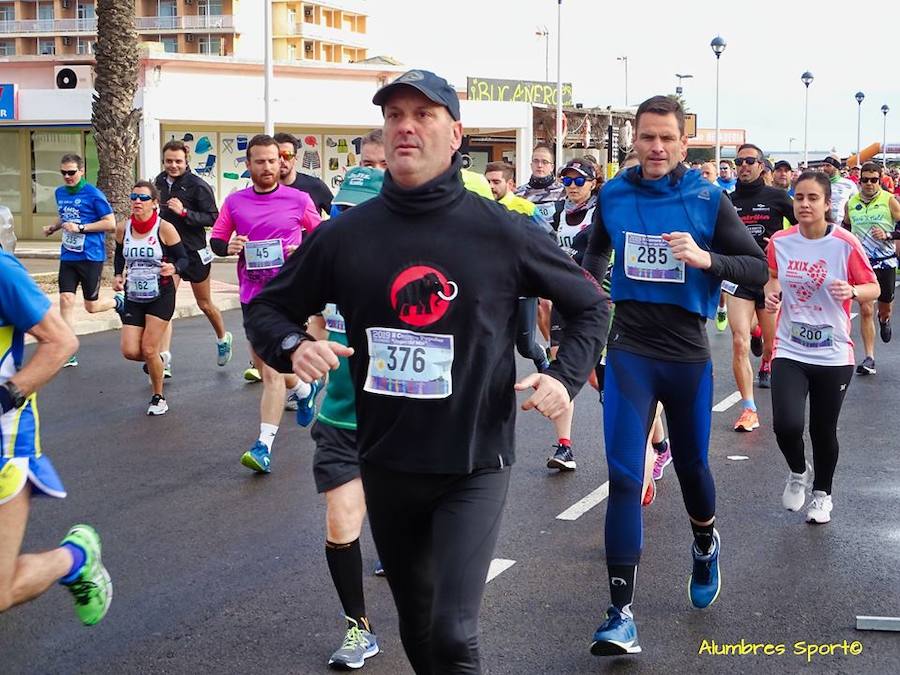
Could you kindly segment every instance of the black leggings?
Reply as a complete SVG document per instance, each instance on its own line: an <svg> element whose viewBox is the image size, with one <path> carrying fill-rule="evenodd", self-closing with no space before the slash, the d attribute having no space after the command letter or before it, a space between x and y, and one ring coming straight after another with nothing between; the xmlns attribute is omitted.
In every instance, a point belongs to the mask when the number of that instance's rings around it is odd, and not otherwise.
<svg viewBox="0 0 900 675"><path fill-rule="evenodd" d="M373 537L398 610L400 636L411 665L418 674L481 673L478 645L478 619L487 575L498 535L510 477L509 467L477 470L468 475L418 474L399 472L362 462L361 473Z"/></svg>
<svg viewBox="0 0 900 675"><path fill-rule="evenodd" d="M814 481L813 488L831 495L833 477L838 459L839 449L836 431L843 400L853 372L853 365L829 366L813 365L785 358L777 358L772 362L771 387L774 429L778 444L792 472L803 473L806 469L806 464L803 436L807 395L809 399L810 415L809 429L813 452Z"/></svg>
<svg viewBox="0 0 900 675"><path fill-rule="evenodd" d="M536 329L538 298L520 298L518 302L516 348L520 355L533 361L540 372L547 359L545 351L536 341Z"/></svg>

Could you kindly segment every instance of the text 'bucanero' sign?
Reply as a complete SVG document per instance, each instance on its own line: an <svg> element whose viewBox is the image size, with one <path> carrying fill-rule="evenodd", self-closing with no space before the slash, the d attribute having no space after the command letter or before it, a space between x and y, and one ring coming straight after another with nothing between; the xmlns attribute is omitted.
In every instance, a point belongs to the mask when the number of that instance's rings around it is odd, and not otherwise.
<svg viewBox="0 0 900 675"><path fill-rule="evenodd" d="M523 102L550 105L557 105L557 90L556 83L546 82L497 79L488 79L473 77L468 77L467 82L468 99L474 101L486 101ZM564 106L573 106L573 91L571 83L562 83L562 102Z"/></svg>

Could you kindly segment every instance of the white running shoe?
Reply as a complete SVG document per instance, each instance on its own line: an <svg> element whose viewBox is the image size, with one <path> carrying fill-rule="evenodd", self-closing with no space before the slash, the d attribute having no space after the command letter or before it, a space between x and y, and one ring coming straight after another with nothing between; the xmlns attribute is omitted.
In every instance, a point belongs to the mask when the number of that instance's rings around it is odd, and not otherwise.
<svg viewBox="0 0 900 675"><path fill-rule="evenodd" d="M165 415L169 409L165 398L155 394L151 400L147 412L147 416L158 416Z"/></svg>
<svg viewBox="0 0 900 675"><path fill-rule="evenodd" d="M832 499L831 495L815 489L812 493L812 499L806 515L806 523L823 524L830 522L831 518L830 514L833 508Z"/></svg>
<svg viewBox="0 0 900 675"><path fill-rule="evenodd" d="M803 506L806 500L806 493L812 485L813 477L813 470L808 461L805 472L801 474L789 472L785 487L782 496L782 505L788 510L798 512Z"/></svg>

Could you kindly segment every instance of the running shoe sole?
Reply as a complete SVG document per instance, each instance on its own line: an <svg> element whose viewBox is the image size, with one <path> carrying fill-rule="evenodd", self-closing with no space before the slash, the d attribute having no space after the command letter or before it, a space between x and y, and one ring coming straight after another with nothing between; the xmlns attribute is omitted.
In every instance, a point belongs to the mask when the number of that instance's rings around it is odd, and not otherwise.
<svg viewBox="0 0 900 675"><path fill-rule="evenodd" d="M270 473L270 468L266 468L259 464L248 450L241 458L241 464L246 467L259 473Z"/></svg>
<svg viewBox="0 0 900 675"><path fill-rule="evenodd" d="M754 424L756 425L752 425L749 429L743 426L736 426L733 431L744 433L748 433L753 431L760 427L759 423Z"/></svg>
<svg viewBox="0 0 900 675"><path fill-rule="evenodd" d="M375 656L380 653L380 648L376 644L374 651L368 651L364 653L362 661L352 662L342 662L329 660L328 666L334 670L345 671L360 669L365 665L365 660Z"/></svg>
<svg viewBox="0 0 900 675"><path fill-rule="evenodd" d="M575 460L567 461L560 460L554 457L550 457L547 462L547 468L552 469L558 469L562 471L575 471L577 467Z"/></svg>
<svg viewBox="0 0 900 675"><path fill-rule="evenodd" d="M625 643L614 641L596 641L591 644L590 651L592 655L599 656L617 656L640 653L642 648L638 645L633 647L630 643Z"/></svg>
<svg viewBox="0 0 900 675"><path fill-rule="evenodd" d="M857 367L856 372L859 375L874 375L877 373L876 369L861 365Z"/></svg>

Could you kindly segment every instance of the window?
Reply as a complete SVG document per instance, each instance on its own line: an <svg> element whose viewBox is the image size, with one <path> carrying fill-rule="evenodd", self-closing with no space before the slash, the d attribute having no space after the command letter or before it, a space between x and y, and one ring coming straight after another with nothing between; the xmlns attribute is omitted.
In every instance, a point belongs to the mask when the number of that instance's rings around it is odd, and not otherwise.
<svg viewBox="0 0 900 675"><path fill-rule="evenodd" d="M77 10L77 19L91 19L95 18L95 4L79 3Z"/></svg>
<svg viewBox="0 0 900 675"><path fill-rule="evenodd" d="M34 213L56 214L55 190L62 182L59 172L59 161L64 154L71 153L83 155L81 131L48 131L31 133L32 152L32 186Z"/></svg>
<svg viewBox="0 0 900 675"><path fill-rule="evenodd" d="M168 53L178 53L178 47L177 38L173 36L167 36L165 37L160 37L159 42L163 43L164 51Z"/></svg>
<svg viewBox="0 0 900 675"><path fill-rule="evenodd" d="M56 55L55 39L40 39L38 43L38 55Z"/></svg>
<svg viewBox="0 0 900 675"><path fill-rule="evenodd" d="M80 55L90 55L94 53L94 41L90 40L85 40L81 38L78 38L76 53Z"/></svg>
<svg viewBox="0 0 900 675"><path fill-rule="evenodd" d="M45 21L52 21L54 18L53 8L53 4L48 2L38 4L38 9L37 16L38 20Z"/></svg>
<svg viewBox="0 0 900 675"><path fill-rule="evenodd" d="M11 40L4 40L0 42L0 56L12 56L16 54L15 41Z"/></svg>
<svg viewBox="0 0 900 675"><path fill-rule="evenodd" d="M21 170L19 163L19 131L0 131L0 205L6 206L14 213L21 213L21 192L20 188Z"/></svg>
<svg viewBox="0 0 900 675"><path fill-rule="evenodd" d="M203 54L218 55L222 55L222 40L218 37L201 37L199 43L199 53Z"/></svg>
<svg viewBox="0 0 900 675"><path fill-rule="evenodd" d="M4 5L0 7L0 25L4 22L15 21L15 9L14 5ZM8 28L4 26L3 29L8 31Z"/></svg>

